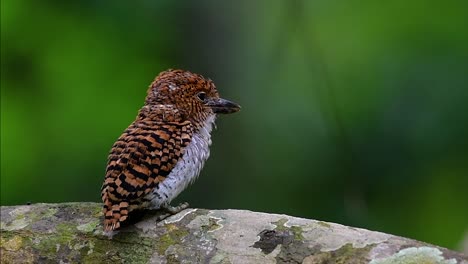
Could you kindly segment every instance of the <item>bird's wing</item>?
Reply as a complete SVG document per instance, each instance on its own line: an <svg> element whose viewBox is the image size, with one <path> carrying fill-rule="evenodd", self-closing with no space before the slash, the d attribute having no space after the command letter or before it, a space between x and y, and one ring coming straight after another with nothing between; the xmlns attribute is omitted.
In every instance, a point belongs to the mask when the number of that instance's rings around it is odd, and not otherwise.
<svg viewBox="0 0 468 264"><path fill-rule="evenodd" d="M106 175L101 194L104 203L105 227L106 230L113 230L119 227L121 222L126 219L132 203L138 203L140 199L150 192L161 182L166 178L183 154L186 146L191 142L193 129L189 120L184 122L164 123L148 126L133 123L123 134L112 147L109 157L106 171Z"/></svg>

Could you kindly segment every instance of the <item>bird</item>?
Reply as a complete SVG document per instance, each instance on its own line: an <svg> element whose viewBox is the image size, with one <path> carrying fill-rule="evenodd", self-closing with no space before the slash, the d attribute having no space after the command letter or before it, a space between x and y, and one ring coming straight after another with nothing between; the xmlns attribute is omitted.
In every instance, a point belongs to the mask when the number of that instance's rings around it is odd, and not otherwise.
<svg viewBox="0 0 468 264"><path fill-rule="evenodd" d="M104 181L101 190L101 197L103 202L104 230L112 232L121 228L122 223L126 221L130 213L135 210L157 210L162 209L170 215L181 211L188 207L188 203L182 203L177 206L171 206L170 202L197 178L210 154L211 134L217 115L234 113L239 111L241 107L237 103L221 98L213 81L200 75L189 71L177 69L170 69L160 73L149 86L143 107L139 111L137 117L128 127L113 145L109 153Z"/></svg>

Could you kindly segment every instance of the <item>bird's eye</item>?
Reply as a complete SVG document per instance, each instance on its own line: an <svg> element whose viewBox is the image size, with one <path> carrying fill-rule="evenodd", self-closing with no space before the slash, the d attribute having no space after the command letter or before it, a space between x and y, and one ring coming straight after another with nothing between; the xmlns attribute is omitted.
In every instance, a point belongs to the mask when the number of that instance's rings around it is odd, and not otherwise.
<svg viewBox="0 0 468 264"><path fill-rule="evenodd" d="M197 94L197 97L202 101L204 101L206 98L206 93L205 92L201 92Z"/></svg>

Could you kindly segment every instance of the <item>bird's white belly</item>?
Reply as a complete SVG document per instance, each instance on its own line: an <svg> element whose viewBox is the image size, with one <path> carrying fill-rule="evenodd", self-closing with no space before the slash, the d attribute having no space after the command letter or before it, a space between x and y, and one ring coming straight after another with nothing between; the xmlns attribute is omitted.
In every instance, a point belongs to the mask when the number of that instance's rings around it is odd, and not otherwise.
<svg viewBox="0 0 468 264"><path fill-rule="evenodd" d="M156 209L160 208L162 204L168 203L172 200L193 182L199 175L204 165L210 154L211 136L210 134L215 120L215 115L211 115L205 122L203 127L198 131L193 134L191 143L187 146L181 159L180 159L164 181L160 183L158 187L156 187L150 195L151 196L151 208Z"/></svg>

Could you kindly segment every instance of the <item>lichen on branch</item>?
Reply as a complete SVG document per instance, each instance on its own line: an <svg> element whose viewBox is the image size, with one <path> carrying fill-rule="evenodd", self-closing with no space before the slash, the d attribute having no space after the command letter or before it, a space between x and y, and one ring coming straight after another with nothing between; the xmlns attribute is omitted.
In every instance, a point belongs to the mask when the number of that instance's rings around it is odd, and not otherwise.
<svg viewBox="0 0 468 264"><path fill-rule="evenodd" d="M140 221L123 229L110 239L103 231L101 205L94 203L65 203L61 204L39 204L20 206L1 206L1 223L0 250L2 263L33 263L42 262L91 263L177 263L181 262L194 263L369 263L377 264L396 263L468 263L468 258L464 254L410 239L336 224L282 215L261 213L241 210L222 210L188 209L157 223L157 215L151 212L147 213Z"/></svg>

